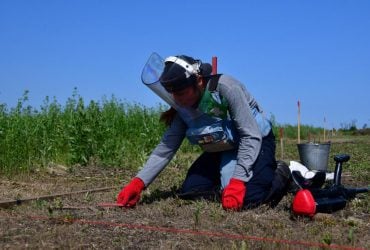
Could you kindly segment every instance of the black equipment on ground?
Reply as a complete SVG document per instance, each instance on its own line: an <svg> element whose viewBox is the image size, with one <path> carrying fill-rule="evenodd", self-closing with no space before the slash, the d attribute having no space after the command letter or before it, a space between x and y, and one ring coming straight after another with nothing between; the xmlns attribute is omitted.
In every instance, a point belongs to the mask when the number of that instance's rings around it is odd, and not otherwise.
<svg viewBox="0 0 370 250"><path fill-rule="evenodd" d="M341 183L341 179L343 163L347 162L350 158L350 156L346 154L340 154L333 156L336 163L335 167L333 183L331 185L321 188L325 181L326 172L317 172L315 176L311 179L305 179L299 172L293 171L292 175L293 181L300 187L293 200L292 209L295 215L304 215L312 217L317 213L330 213L344 208L348 200L355 198L357 194L369 192L369 188L350 188L344 187Z"/></svg>

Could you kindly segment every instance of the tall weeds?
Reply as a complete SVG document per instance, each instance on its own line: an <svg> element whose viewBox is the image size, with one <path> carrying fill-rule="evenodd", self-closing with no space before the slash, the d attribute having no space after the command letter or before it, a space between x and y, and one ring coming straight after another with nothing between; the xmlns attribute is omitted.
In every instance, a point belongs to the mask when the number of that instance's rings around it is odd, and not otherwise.
<svg viewBox="0 0 370 250"><path fill-rule="evenodd" d="M39 110L26 105L28 100L28 92L26 91L15 107L9 110L5 104L0 104L0 171L7 172L30 170L35 167L44 166L52 162L66 165L94 163L107 166L122 166L132 168L142 164L150 152L159 141L165 128L159 121L159 114L164 107L148 108L138 104L130 104L119 101L113 96L109 99L105 98L100 102L92 101L86 105L76 89L63 107L55 99L50 100L47 96Z"/></svg>
<svg viewBox="0 0 370 250"><path fill-rule="evenodd" d="M102 166L117 166L134 169L140 167L146 160L150 153L159 141L165 129L164 125L159 122L159 114L165 107L160 105L155 108L150 108L137 104L131 104L118 100L113 96L109 98L104 97L100 102L92 101L87 104L75 89L64 105L59 104L56 99L45 98L40 108L36 109L28 105L28 91L19 99L17 105L10 109L4 104L0 104L0 172L30 171L36 167L46 166L50 163L56 163L70 166L76 164L98 164ZM302 138L306 138L311 134L315 136L320 133L320 129L302 125ZM284 124L285 138L296 138L296 127ZM186 141L181 148L179 152L198 152L199 148L190 146ZM274 124L275 135L278 135L279 126Z"/></svg>

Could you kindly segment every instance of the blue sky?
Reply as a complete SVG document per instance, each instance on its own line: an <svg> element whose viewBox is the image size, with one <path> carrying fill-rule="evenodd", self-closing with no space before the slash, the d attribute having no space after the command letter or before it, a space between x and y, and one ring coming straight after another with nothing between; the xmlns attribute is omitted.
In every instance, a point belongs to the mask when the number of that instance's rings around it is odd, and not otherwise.
<svg viewBox="0 0 370 250"><path fill-rule="evenodd" d="M56 0L0 0L0 103L6 103L9 108L14 106L25 90L29 90L29 104L36 108L41 105L46 96L55 97L61 105L71 96L75 87L86 102L90 100L100 101L104 97L114 95L123 101L139 103L148 106L156 106L161 100L149 89L142 84L140 78L142 68L152 52L156 52L163 56L186 54L205 61L211 61L212 56L217 56L219 73L230 74L242 81L268 114L273 114L279 124L297 124L297 100L301 102L301 124L339 128L356 120L357 127L370 126L370 0L343 0L221 1L201 0L174 1Z"/></svg>

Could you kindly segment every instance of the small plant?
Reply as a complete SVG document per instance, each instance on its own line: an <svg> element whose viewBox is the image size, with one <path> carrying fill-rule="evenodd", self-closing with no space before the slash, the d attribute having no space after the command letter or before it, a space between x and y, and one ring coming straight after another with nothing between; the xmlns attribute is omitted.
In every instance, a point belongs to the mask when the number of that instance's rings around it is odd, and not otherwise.
<svg viewBox="0 0 370 250"><path fill-rule="evenodd" d="M53 207L57 209L59 209L63 208L63 202L61 198L56 198L53 202Z"/></svg>
<svg viewBox="0 0 370 250"><path fill-rule="evenodd" d="M350 227L349 229L347 238L349 243L353 245L354 243L354 227Z"/></svg>
<svg viewBox="0 0 370 250"><path fill-rule="evenodd" d="M41 199L36 199L34 203L36 208L39 209L43 209L47 203L46 201Z"/></svg>
<svg viewBox="0 0 370 250"><path fill-rule="evenodd" d="M74 223L72 222L76 219L74 215L70 213L68 213L64 215L62 219L64 221L62 222L69 223Z"/></svg>
<svg viewBox="0 0 370 250"><path fill-rule="evenodd" d="M332 242L332 235L329 233L325 233L322 238L322 242L325 244L330 245Z"/></svg>
<svg viewBox="0 0 370 250"><path fill-rule="evenodd" d="M87 192L84 196L84 200L87 202L91 202L93 199L93 195L89 192Z"/></svg>
<svg viewBox="0 0 370 250"><path fill-rule="evenodd" d="M224 214L222 209L220 209L220 206L216 206L215 204L212 204L212 206L210 210L210 216L213 220L214 223L218 223L219 222L224 218L225 214Z"/></svg>
<svg viewBox="0 0 370 250"><path fill-rule="evenodd" d="M243 241L242 240L240 249L243 250L247 250L248 249L247 245L245 241Z"/></svg>
<svg viewBox="0 0 370 250"><path fill-rule="evenodd" d="M196 201L195 204L195 210L193 214L194 215L193 220L194 218L194 222L193 226L195 230L196 229L200 226L201 219L201 216L204 205L202 201Z"/></svg>

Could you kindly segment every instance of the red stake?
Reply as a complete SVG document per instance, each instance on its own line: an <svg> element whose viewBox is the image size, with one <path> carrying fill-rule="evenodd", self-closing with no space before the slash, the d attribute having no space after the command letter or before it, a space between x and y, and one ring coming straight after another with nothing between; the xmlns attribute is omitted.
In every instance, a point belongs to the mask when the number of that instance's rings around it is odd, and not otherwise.
<svg viewBox="0 0 370 250"><path fill-rule="evenodd" d="M218 57L214 56L212 58L212 75L216 75L217 73L217 58Z"/></svg>

